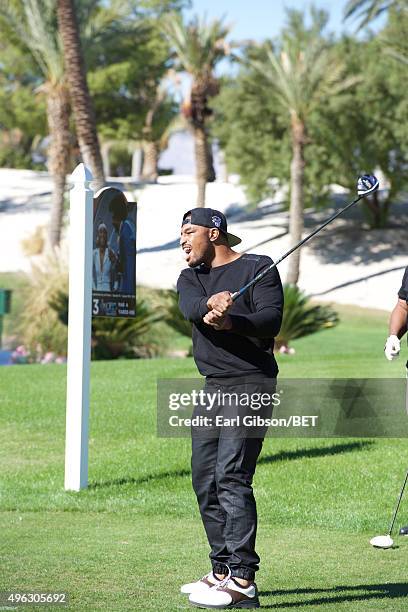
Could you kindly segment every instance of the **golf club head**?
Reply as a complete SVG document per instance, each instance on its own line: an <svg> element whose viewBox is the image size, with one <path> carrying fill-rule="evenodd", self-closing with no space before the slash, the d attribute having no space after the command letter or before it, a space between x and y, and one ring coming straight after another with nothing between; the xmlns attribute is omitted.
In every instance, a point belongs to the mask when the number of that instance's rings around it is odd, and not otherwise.
<svg viewBox="0 0 408 612"><path fill-rule="evenodd" d="M370 543L373 547L385 549L391 548L393 545L393 539L388 535L383 536L379 535L381 536L376 536L371 539Z"/></svg>
<svg viewBox="0 0 408 612"><path fill-rule="evenodd" d="M362 196L367 195L377 190L379 186L379 182L377 178L373 175L363 175L358 178L357 187L357 191L358 195Z"/></svg>

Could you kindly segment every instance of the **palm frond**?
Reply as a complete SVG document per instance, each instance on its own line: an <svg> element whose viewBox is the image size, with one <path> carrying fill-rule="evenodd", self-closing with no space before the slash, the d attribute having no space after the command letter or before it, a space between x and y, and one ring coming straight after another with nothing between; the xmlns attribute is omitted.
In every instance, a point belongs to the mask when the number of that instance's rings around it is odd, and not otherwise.
<svg viewBox="0 0 408 612"><path fill-rule="evenodd" d="M284 294L285 308L281 328L278 336L276 339L277 344L288 345L291 340L309 335L323 329L333 327L338 323L339 319L337 314L329 305L316 305L310 303L310 298L295 285L284 285Z"/></svg>
<svg viewBox="0 0 408 612"><path fill-rule="evenodd" d="M344 65L336 59L328 42L318 34L309 32L309 36L302 41L300 37L293 38L285 36L280 50L267 49L263 60L250 61L250 65L271 85L271 91L278 103L292 116L304 121L322 98L337 94L351 87L359 81L356 77L346 78Z"/></svg>
<svg viewBox="0 0 408 612"><path fill-rule="evenodd" d="M81 43L85 57L88 50L98 43L102 46L114 36L135 35L147 27L143 20L135 19L132 13L132 4L131 0L113 0L106 6L101 7L100 0L82 0L79 4L78 21L80 28Z"/></svg>
<svg viewBox="0 0 408 612"><path fill-rule="evenodd" d="M55 85L63 81L64 77L64 60L62 43L58 30L55 0L0 0L0 20L9 33L18 43L29 51L39 67L45 80ZM77 3L78 20L81 32L81 41L84 52L97 42L102 41L119 34L130 33L134 34L143 26L141 21L133 18L131 0L112 0L108 6L101 7L101 0L82 0Z"/></svg>
<svg viewBox="0 0 408 612"><path fill-rule="evenodd" d="M20 38L20 42L30 52L43 74L45 79L55 84L61 82L64 77L64 66L61 40L58 33L55 4L55 0L19 0L18 2L9 0L0 0L0 17L5 25Z"/></svg>
<svg viewBox="0 0 408 612"><path fill-rule="evenodd" d="M223 24L223 20L215 20L208 22L206 18L194 17L188 24L184 23L181 15L172 13L163 17L162 29L175 53L181 69L185 70L195 78L201 78L211 73L216 65L227 53L225 40L230 30L229 26Z"/></svg>
<svg viewBox="0 0 408 612"><path fill-rule="evenodd" d="M344 11L344 20L348 19L351 17L355 16L359 21L358 29L365 27L368 23L393 6L395 7L406 6L406 2L397 0L349 0L346 5Z"/></svg>

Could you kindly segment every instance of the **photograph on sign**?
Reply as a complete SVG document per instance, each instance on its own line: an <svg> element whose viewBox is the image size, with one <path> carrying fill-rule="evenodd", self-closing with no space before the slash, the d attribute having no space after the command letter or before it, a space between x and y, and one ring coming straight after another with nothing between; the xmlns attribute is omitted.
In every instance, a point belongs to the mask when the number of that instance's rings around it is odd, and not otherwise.
<svg viewBox="0 0 408 612"><path fill-rule="evenodd" d="M101 190L94 199L93 247L92 270L92 313L94 317L106 316L113 317L135 317L136 302L136 203L127 201L125 194L117 188L109 187Z"/></svg>

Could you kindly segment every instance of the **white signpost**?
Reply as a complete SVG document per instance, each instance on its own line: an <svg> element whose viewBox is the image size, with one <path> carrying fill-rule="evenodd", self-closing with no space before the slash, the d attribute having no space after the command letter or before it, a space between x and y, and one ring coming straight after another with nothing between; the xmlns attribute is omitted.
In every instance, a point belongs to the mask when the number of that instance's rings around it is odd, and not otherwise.
<svg viewBox="0 0 408 612"><path fill-rule="evenodd" d="M91 172L81 162L70 177L74 185L70 193L70 221L69 238L70 244L69 267L69 309L66 422L65 475L65 489L77 491L88 486L89 395L91 340L92 264L93 232L93 191L89 185L93 178Z"/></svg>

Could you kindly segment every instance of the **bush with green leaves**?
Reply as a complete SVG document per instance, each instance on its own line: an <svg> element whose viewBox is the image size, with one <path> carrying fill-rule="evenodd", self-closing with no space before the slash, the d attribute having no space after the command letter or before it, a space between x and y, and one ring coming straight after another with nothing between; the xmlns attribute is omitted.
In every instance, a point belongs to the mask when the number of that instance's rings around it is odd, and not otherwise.
<svg viewBox="0 0 408 612"><path fill-rule="evenodd" d="M282 323L280 332L275 341L275 347L285 352L291 340L309 335L326 328L334 327L339 321L338 315L330 306L324 305L316 305L311 303L310 298L295 285L284 285L284 310Z"/></svg>
<svg viewBox="0 0 408 612"><path fill-rule="evenodd" d="M58 317L56 311L51 308L49 303L53 296L60 292L67 294L68 290L68 253L66 247L62 246L46 252L35 260L27 277L27 284L24 290L24 305L18 331L21 341L30 351L34 355L41 356L50 351L62 356L66 355L67 335L67 329Z"/></svg>
<svg viewBox="0 0 408 612"><path fill-rule="evenodd" d="M134 318L125 319L121 318L116 319L108 317L94 318L92 324L92 358L96 360L101 359L132 358L144 358L153 357L157 355L159 351L159 345L158 341L154 339L150 333L152 325L156 322L160 320L160 315L152 311L143 300L137 299L136 314Z"/></svg>
<svg viewBox="0 0 408 612"><path fill-rule="evenodd" d="M191 338L192 334L192 326L191 322L185 319L180 310L178 303L178 293L174 288L169 290L165 291L163 296L167 301L166 314L165 318L167 324L181 335Z"/></svg>
<svg viewBox="0 0 408 612"><path fill-rule="evenodd" d="M153 357L159 352L159 348L151 333L151 328L154 323L160 320L160 312L152 310L143 299L137 299L136 316L128 319L107 317L94 318L92 322L92 359L97 360L104 360L124 358ZM56 314L59 321L64 325L68 325L69 300L66 292L58 291L50 299L49 306Z"/></svg>
<svg viewBox="0 0 408 612"><path fill-rule="evenodd" d="M68 295L68 253L66 247L62 246L46 253L37 259L27 278L27 284L24 290L24 303L23 312L18 330L21 342L29 349L31 354L40 357L49 352L62 356L67 355ZM135 317L127 319L99 318L94 319L92 325L92 359L105 359L151 357L160 353L161 346L157 338L154 326L163 315L160 305L138 297Z"/></svg>

